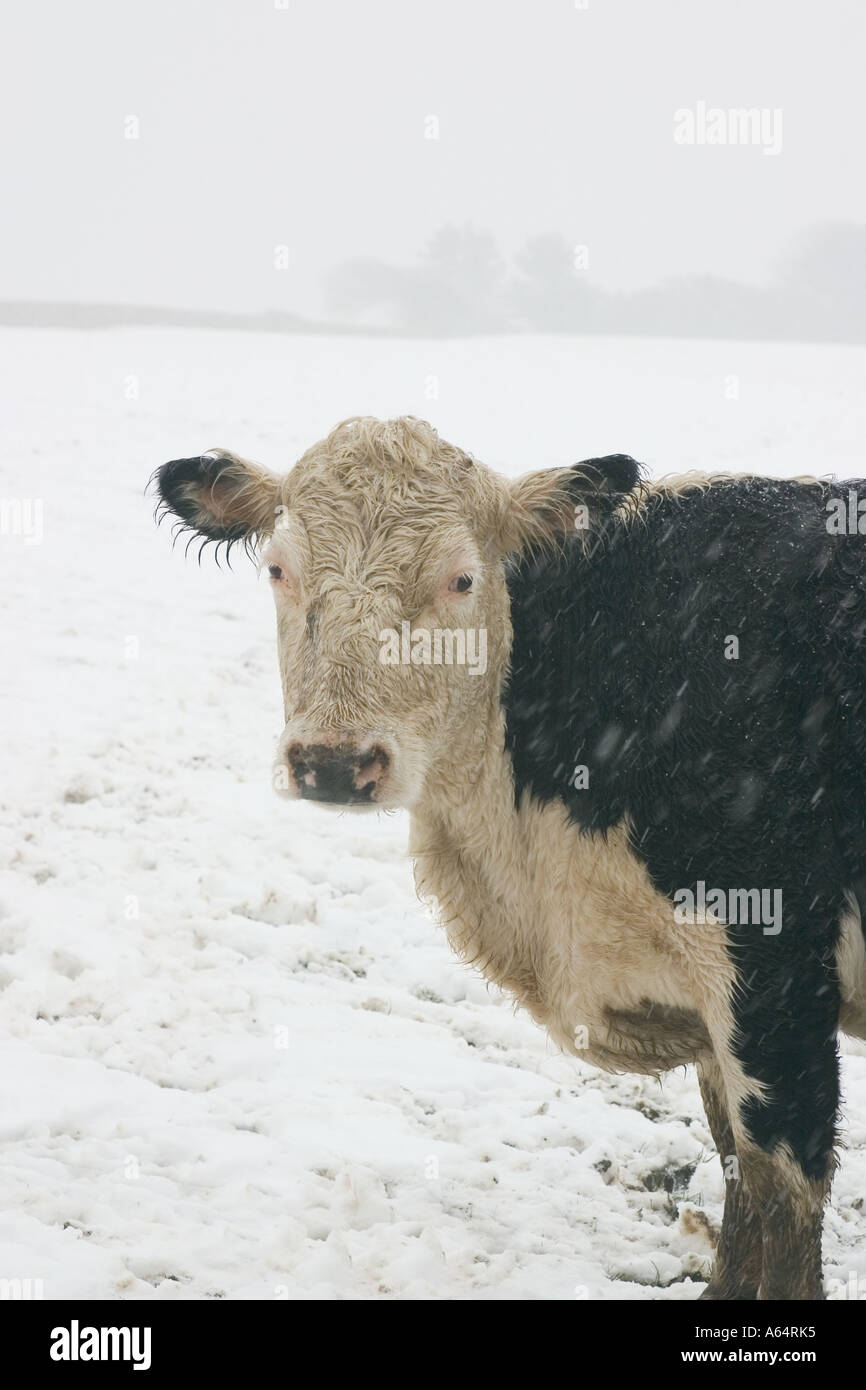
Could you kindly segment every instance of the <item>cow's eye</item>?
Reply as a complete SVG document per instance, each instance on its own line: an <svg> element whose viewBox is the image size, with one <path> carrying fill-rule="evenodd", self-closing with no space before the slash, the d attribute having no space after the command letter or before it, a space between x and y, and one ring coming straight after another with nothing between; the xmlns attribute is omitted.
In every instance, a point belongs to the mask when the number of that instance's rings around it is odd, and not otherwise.
<svg viewBox="0 0 866 1390"><path fill-rule="evenodd" d="M473 582L473 576L467 573L464 573L451 580L448 587L449 591L462 594L466 593L471 589Z"/></svg>
<svg viewBox="0 0 866 1390"><path fill-rule="evenodd" d="M282 568L276 564L271 564L268 568L270 578L276 581L280 580L284 577Z"/></svg>

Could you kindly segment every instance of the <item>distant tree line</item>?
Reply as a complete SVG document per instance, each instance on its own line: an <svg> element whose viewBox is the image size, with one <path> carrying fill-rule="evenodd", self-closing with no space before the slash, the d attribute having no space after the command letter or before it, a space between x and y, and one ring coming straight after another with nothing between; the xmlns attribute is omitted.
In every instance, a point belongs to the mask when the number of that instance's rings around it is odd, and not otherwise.
<svg viewBox="0 0 866 1390"><path fill-rule="evenodd" d="M712 275L671 278L653 287L628 293L609 292L594 286L567 239L553 235L531 238L508 266L491 233L466 226L445 225L435 233L413 267L398 267L373 258L344 262L329 278L327 299L330 312L342 320L399 333L430 336L516 331L861 342L866 340L866 226L829 223L815 228L790 252L773 284L763 289Z"/></svg>

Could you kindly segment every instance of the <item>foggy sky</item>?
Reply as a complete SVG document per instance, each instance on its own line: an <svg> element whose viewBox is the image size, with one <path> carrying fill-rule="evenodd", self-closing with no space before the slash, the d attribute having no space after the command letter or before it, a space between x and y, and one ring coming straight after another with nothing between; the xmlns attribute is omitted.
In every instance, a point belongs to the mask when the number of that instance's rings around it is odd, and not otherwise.
<svg viewBox="0 0 866 1390"><path fill-rule="evenodd" d="M2 215L1 299L77 300L215 309L323 311L325 276L342 261L366 257L411 264L438 225L452 221L490 230L510 257L528 237L552 232L589 248L591 280L608 289L634 289L673 274L712 273L762 284L774 278L786 248L817 221L866 222L863 67L866 6L854 0L587 0L454 0L288 0L283 9L270 0L85 0L79 5L44 0L6 12L0 68ZM760 107L782 111L782 153L769 157L756 147L682 147L673 140L674 112L702 101L721 108ZM288 246L288 270L274 269L274 247ZM141 124L138 140L123 136L130 115ZM438 120L439 140L425 139L425 121Z"/></svg>

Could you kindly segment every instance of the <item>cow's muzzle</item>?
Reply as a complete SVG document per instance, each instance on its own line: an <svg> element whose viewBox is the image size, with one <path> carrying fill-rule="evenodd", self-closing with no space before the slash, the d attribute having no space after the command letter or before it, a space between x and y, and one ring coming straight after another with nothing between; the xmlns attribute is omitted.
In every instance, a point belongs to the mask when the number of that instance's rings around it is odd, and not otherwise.
<svg viewBox="0 0 866 1390"><path fill-rule="evenodd" d="M308 744L295 741L286 748L285 755L290 776L300 798L338 805L354 806L375 805L390 765L390 755L378 742L364 748L353 742L330 744L312 742Z"/></svg>

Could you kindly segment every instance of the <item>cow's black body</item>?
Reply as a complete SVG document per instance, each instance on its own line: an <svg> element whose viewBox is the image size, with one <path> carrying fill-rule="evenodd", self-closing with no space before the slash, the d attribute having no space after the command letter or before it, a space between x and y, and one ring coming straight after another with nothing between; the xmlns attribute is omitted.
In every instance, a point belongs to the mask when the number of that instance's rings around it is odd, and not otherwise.
<svg viewBox="0 0 866 1390"><path fill-rule="evenodd" d="M831 1161L838 1102L837 1032L840 1003L835 956L847 889L866 910L866 536L828 532L828 497L844 497L856 483L824 484L745 477L672 492L648 489L637 509L615 494L639 479L619 456L591 464L612 479L606 514L590 546L576 534L559 556L522 561L508 573L515 641L505 703L517 794L564 801L576 823L601 832L628 818L634 845L658 888L669 895L702 882L720 888L781 888L784 914L781 932L766 936L754 923L727 927L737 969L734 1046L746 1072L767 1085L766 1100L748 1102L743 1119L761 1149L785 1143L809 1177L823 1178ZM575 790L572 773L579 764L588 768L588 786ZM732 636L739 640L739 659L727 657Z"/></svg>

